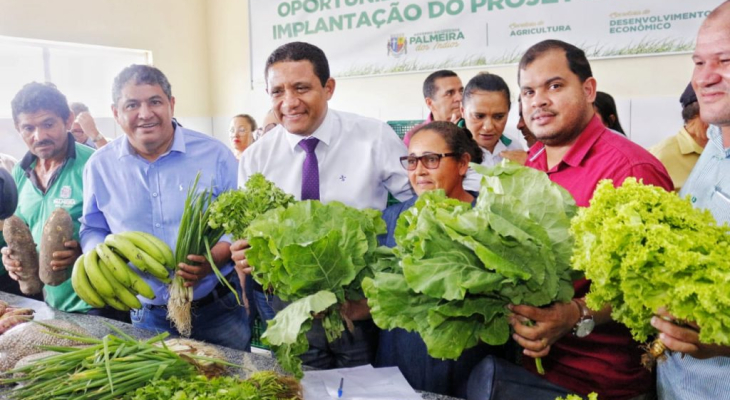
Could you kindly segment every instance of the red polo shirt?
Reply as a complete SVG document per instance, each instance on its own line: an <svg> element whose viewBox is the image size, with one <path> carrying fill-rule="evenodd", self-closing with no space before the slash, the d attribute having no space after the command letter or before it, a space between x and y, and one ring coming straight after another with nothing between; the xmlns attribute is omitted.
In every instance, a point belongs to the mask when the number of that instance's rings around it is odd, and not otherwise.
<svg viewBox="0 0 730 400"><path fill-rule="evenodd" d="M596 327L590 335L582 339L568 334L553 345L549 354L543 361L546 372L544 377L554 383L583 395L596 391L601 399L622 400L631 398L648 392L653 384L652 374L640 364L641 353L640 344L632 340L629 329L617 323L612 322ZM660 186L669 191L674 187L666 170L660 162L646 150L621 135L608 130L595 115L560 163L548 171L546 154L542 143L538 143L530 149L526 165L547 173L552 181L558 183L572 194L578 206L587 207L597 184L601 179L612 179L615 186L620 186L626 177L642 178L644 183ZM574 283L577 298L585 297L591 282L584 279ZM526 362L525 367L534 372L534 363Z"/></svg>

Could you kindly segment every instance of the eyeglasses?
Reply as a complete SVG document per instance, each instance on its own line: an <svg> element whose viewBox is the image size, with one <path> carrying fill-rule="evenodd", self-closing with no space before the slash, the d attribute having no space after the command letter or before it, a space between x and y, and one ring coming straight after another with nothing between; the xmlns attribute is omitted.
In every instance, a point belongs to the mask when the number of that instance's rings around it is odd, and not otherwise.
<svg viewBox="0 0 730 400"><path fill-rule="evenodd" d="M414 171L417 167L418 161L420 160L424 167L428 169L435 169L439 167L441 159L445 157L453 157L457 156L457 153L453 153L435 154L425 154L421 156L416 156L412 155L400 157L400 161L403 167L409 171Z"/></svg>

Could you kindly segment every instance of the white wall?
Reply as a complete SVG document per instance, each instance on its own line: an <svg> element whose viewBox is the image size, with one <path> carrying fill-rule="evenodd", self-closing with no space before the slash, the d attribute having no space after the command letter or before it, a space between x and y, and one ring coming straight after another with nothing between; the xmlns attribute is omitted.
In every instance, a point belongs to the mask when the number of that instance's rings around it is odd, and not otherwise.
<svg viewBox="0 0 730 400"><path fill-rule="evenodd" d="M209 60L207 56L208 36L206 15L208 0L0 0L0 35L47 40L148 50L152 51L154 64L166 74L171 83L176 100L176 116L186 125L199 127L207 132L211 132L210 85ZM26 150L12 126L12 121L4 120L0 122L0 152L7 152L15 156L22 155ZM100 125L104 126L104 135L115 137L118 129L111 118L110 109L102 110L92 110L93 115L101 118ZM111 96L111 88L98 88L106 92Z"/></svg>
<svg viewBox="0 0 730 400"><path fill-rule="evenodd" d="M177 99L176 116L185 125L212 135L227 143L228 118L239 113L250 113L260 122L270 105L263 87L251 88L248 19L248 0L0 0L0 35L13 36L151 50L155 64L165 72L173 86L173 92ZM620 120L632 139L645 146L676 133L681 124L678 100L690 77L692 66L689 55L678 55L602 60L591 62L599 89L612 94L618 101ZM427 114L421 94L422 82L428 72L378 77L339 79L331 106L338 109L355 112L385 120L422 118ZM503 66L488 69L504 78L516 93L516 66ZM7 121L0 121L0 152L17 139L17 133L8 130ZM457 70L464 82L483 69ZM515 117L511 115L507 134L516 138Z"/></svg>

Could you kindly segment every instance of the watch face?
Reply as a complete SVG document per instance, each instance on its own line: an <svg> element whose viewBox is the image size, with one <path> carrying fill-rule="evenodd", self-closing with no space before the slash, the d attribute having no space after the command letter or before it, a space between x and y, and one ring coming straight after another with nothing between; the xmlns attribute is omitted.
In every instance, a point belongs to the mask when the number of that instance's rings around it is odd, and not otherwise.
<svg viewBox="0 0 730 400"><path fill-rule="evenodd" d="M585 319L581 321L576 325L575 330L575 336L582 338L587 336L591 333L595 326L595 321L590 317L589 319Z"/></svg>

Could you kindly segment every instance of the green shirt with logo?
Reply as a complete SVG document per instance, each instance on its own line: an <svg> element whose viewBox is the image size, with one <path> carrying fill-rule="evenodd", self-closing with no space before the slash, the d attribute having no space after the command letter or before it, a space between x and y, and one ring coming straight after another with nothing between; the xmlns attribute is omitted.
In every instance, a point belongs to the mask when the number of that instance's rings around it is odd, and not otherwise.
<svg viewBox="0 0 730 400"><path fill-rule="evenodd" d="M45 193L34 183L34 176L32 172L37 163L37 158L29 153L13 168L13 177L18 187L18 206L15 214L26 222L30 228L36 246L40 245L43 227L47 219L56 208L64 208L69 212L74 224L74 240L79 240L80 218L82 214L82 197L83 189L82 180L84 166L94 150L76 142L69 133L69 145L67 151L67 159L63 166L59 168L51 179L50 184ZM68 279L59 286L44 285L44 295L46 303L56 309L66 312L79 312L86 313L92 307L78 297L71 285L72 280ZM67 271L70 278L72 268L70 265Z"/></svg>

